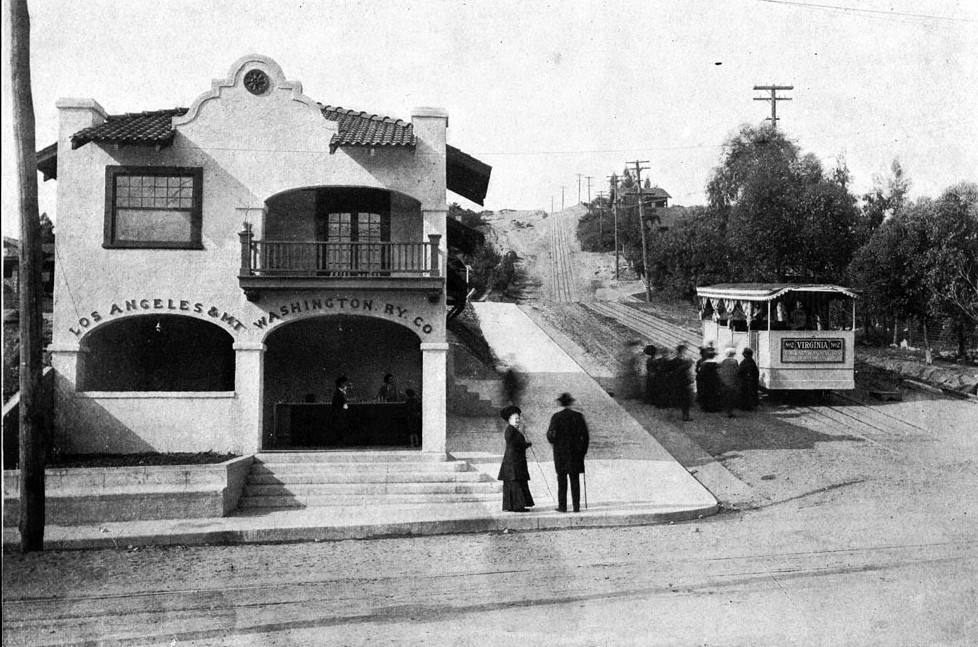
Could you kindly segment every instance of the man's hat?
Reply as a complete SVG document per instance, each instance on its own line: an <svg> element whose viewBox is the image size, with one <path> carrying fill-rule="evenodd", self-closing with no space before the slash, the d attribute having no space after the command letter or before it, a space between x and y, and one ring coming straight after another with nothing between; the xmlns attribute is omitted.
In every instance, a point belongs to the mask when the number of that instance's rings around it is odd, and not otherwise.
<svg viewBox="0 0 978 647"><path fill-rule="evenodd" d="M568 406L576 401L570 394L565 392L558 397L557 400L562 406Z"/></svg>
<svg viewBox="0 0 978 647"><path fill-rule="evenodd" d="M516 406L507 406L500 411L500 415L502 419L508 421L510 417L514 414L523 414L520 408Z"/></svg>

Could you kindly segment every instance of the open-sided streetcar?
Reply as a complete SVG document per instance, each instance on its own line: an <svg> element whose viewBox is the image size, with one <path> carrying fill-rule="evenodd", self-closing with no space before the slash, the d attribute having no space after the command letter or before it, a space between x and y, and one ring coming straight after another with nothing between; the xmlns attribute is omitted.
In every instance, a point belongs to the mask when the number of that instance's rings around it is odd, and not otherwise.
<svg viewBox="0 0 978 647"><path fill-rule="evenodd" d="M760 385L769 390L821 390L854 388L854 341L856 292L847 288L822 284L741 283L715 285L696 288L705 344L713 343L720 352L727 347L736 348L739 357L745 347L753 348L760 375Z"/></svg>

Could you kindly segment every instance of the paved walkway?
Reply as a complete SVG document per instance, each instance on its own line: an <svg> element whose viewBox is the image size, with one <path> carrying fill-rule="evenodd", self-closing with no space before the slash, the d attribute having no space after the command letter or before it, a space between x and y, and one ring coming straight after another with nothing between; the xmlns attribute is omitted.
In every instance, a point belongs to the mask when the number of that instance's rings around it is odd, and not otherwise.
<svg viewBox="0 0 978 647"><path fill-rule="evenodd" d="M533 512L523 514L500 511L501 503L417 504L354 506L250 512L219 518L107 523L87 526L47 527L44 541L50 549L115 548L144 545L316 541L473 532L640 525L692 519L717 512L718 501L555 343L514 304L475 303L486 338L498 356L514 362L525 371L529 381L523 400L526 435L534 443L531 455L531 489L538 504ZM551 450L544 436L550 415L558 409L555 399L563 391L571 392L588 421L592 439L586 465L587 509L578 514L554 512L556 489ZM448 452L495 478L502 455L504 422L497 418L449 417ZM15 528L3 529L3 547L10 550L18 545L18 534Z"/></svg>
<svg viewBox="0 0 978 647"><path fill-rule="evenodd" d="M524 413L524 433L533 445L530 455L531 489L538 504L553 508L556 485L551 448L545 437L551 414L560 409L555 399L563 392L570 392L577 400L575 407L585 415L591 435L591 443L586 462L589 509L618 508L639 508L649 511L670 508L696 510L698 514L715 510L716 499L632 417L516 305L486 302L474 304L485 338L498 357L518 367L527 378L527 386L520 403ZM456 457L465 459L478 469L495 477L504 448L502 433L505 423L498 417L474 437L461 425L450 425L449 450Z"/></svg>

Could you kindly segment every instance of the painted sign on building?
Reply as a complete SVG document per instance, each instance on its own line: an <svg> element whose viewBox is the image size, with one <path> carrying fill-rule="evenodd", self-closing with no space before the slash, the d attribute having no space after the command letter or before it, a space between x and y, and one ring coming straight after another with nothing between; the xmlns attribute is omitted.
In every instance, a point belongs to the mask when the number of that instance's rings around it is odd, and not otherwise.
<svg viewBox="0 0 978 647"><path fill-rule="evenodd" d="M845 344L843 338L790 338L781 340L781 363L845 363Z"/></svg>

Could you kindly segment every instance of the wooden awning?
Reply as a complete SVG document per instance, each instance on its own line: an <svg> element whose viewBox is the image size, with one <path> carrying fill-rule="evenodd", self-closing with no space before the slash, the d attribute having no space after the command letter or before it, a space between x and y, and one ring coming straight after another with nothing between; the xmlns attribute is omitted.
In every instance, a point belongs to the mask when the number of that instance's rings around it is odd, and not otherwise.
<svg viewBox="0 0 978 647"><path fill-rule="evenodd" d="M453 192L479 205L483 205L488 188L492 167L452 146L446 146L447 157L446 161L447 167L447 188Z"/></svg>

